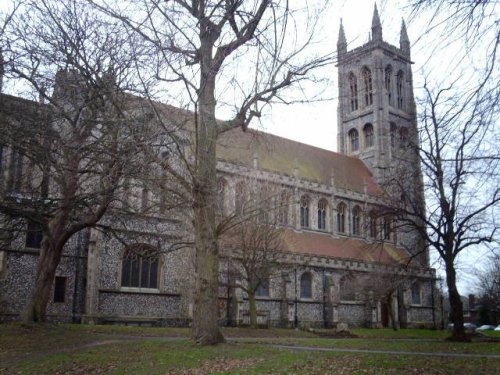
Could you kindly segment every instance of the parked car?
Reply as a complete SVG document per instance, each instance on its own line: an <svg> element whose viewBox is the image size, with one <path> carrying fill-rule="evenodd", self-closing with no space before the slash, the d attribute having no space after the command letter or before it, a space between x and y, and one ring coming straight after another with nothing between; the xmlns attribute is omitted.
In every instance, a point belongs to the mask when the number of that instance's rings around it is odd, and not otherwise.
<svg viewBox="0 0 500 375"><path fill-rule="evenodd" d="M500 331L500 325L496 327L495 330L496 331Z"/></svg>
<svg viewBox="0 0 500 375"><path fill-rule="evenodd" d="M464 328L467 333L470 333L475 331L477 327L475 324L471 323L464 323ZM453 323L449 323L447 327L448 330L453 330L454 325Z"/></svg>
<svg viewBox="0 0 500 375"><path fill-rule="evenodd" d="M495 330L495 326L491 325L483 325L479 327L476 330L476 331L480 331Z"/></svg>

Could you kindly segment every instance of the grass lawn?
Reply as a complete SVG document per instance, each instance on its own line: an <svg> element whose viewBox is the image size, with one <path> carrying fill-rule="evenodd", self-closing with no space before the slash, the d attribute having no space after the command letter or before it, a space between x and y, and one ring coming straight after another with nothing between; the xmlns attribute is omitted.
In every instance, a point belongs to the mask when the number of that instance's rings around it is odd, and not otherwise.
<svg viewBox="0 0 500 375"><path fill-rule="evenodd" d="M500 367L500 358L481 358L435 357L387 354L301 351L271 347L267 343L292 344L303 346L404 351L500 354L500 342L476 342L465 344L445 342L435 331L407 330L394 333L380 330L376 333L360 330L355 332L363 338L355 339L333 339L317 338L309 332L286 330L224 329L224 335L234 337L228 343L212 347L194 347L188 339L189 333L187 329L142 328L132 327L69 325L26 327L19 325L0 325L0 374L222 374L406 374L410 373L431 374L497 374Z"/></svg>

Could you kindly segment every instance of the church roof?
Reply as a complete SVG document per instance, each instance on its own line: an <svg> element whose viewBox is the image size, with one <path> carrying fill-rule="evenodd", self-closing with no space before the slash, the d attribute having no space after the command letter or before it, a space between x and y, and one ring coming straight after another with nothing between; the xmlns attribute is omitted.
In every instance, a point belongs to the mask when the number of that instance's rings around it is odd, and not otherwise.
<svg viewBox="0 0 500 375"><path fill-rule="evenodd" d="M250 167L253 167L253 159L257 156L259 169L294 177L294 170L297 169L297 177L304 180L329 185L333 176L335 188L345 189L363 194L365 186L369 195L378 196L383 195L383 191L376 183L371 172L363 162L359 159L342 154L319 148L266 133L249 129L245 132L238 128L225 133L218 139L217 159Z"/></svg>
<svg viewBox="0 0 500 375"><path fill-rule="evenodd" d="M356 239L345 237L334 237L330 234L310 231L298 231L286 229L283 238L283 250L287 252L317 256L323 256L336 258L369 262L377 262L387 264L399 264L406 265L412 263L410 255L404 250L396 247L392 244L388 243L373 242L371 243L360 239Z"/></svg>

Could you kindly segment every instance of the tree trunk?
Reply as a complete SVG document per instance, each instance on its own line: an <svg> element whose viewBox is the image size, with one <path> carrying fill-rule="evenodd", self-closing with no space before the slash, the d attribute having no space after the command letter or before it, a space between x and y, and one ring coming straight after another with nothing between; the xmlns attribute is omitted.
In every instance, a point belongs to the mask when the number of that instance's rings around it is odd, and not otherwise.
<svg viewBox="0 0 500 375"><path fill-rule="evenodd" d="M257 328L257 312L256 308L255 291L250 291L248 292L249 304L249 309L250 327L253 328Z"/></svg>
<svg viewBox="0 0 500 375"><path fill-rule="evenodd" d="M452 335L449 339L453 341L468 341L469 339L465 333L464 327L463 325L464 321L463 316L463 305L458 291L456 285L456 271L452 260L448 259L445 259L446 269L446 275L450 305L450 319L453 324L453 330Z"/></svg>
<svg viewBox="0 0 500 375"><path fill-rule="evenodd" d="M215 115L215 74L212 70L212 49L213 45L204 34L200 35L202 60L200 65L201 71L198 111L198 122L196 126L196 174L193 186L193 197L194 229L196 252L196 278L194 296L192 340L199 345L212 345L225 341L218 325L218 281L219 265L218 242L216 231L216 217L215 213L216 201L216 156L217 126Z"/></svg>
<svg viewBox="0 0 500 375"><path fill-rule="evenodd" d="M393 309L392 300L392 293L387 297L386 302L388 315L391 322L391 326L394 331L396 331L398 330L398 326L396 321Z"/></svg>

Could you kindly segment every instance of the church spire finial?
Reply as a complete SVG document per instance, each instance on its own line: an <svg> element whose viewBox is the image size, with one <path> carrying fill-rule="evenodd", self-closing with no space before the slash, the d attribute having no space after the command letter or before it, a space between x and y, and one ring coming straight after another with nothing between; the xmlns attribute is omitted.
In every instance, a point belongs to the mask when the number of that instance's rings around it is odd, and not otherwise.
<svg viewBox="0 0 500 375"><path fill-rule="evenodd" d="M347 52L347 43L343 26L342 21L342 19L340 19L340 23L339 34L337 44L337 49L338 55L342 54Z"/></svg>
<svg viewBox="0 0 500 375"><path fill-rule="evenodd" d="M400 49L409 56L410 54L410 43L407 32L406 26L403 18L402 20L400 36Z"/></svg>
<svg viewBox="0 0 500 375"><path fill-rule="evenodd" d="M382 26L380 20L376 3L375 2L372 23L372 40L382 40Z"/></svg>

